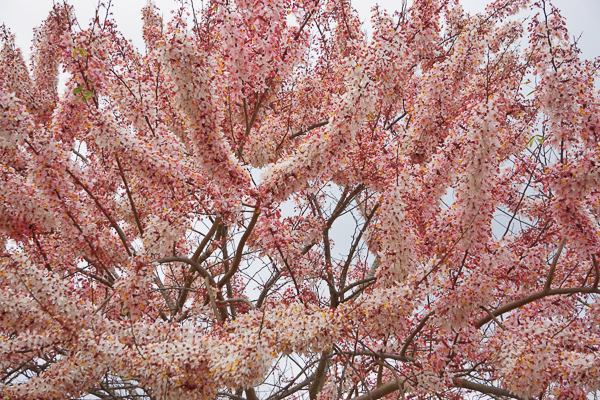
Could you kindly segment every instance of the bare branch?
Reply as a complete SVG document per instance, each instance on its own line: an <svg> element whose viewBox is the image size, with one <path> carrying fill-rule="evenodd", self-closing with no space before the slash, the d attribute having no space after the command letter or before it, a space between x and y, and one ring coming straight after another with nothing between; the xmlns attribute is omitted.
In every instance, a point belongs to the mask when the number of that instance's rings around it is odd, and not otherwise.
<svg viewBox="0 0 600 400"><path fill-rule="evenodd" d="M458 387L486 394L501 396L507 397L519 400L532 400L532 398L520 396L515 394L511 392L506 389L489 386L469 381L463 379L455 378L453 383Z"/></svg>
<svg viewBox="0 0 600 400"><path fill-rule="evenodd" d="M155 262L162 264L172 262L182 262L187 264L191 266L206 279L208 279L214 284L214 280L211 274L207 271L197 262L189 258L184 257L172 256L173 257L168 257L160 259Z"/></svg>
<svg viewBox="0 0 600 400"><path fill-rule="evenodd" d="M117 231L118 235L122 242L128 255L129 255L131 258L132 254L129 247L129 242L127 238L122 230L116 222L110 215L106 209L102 205L99 201L91 192L83 182L68 169L64 169L75 181L92 199L96 205L109 221L112 227Z"/></svg>
<svg viewBox="0 0 600 400"><path fill-rule="evenodd" d="M549 291L552 283L556 267L558 260L561 254L566 241L566 237L563 237L560 242L552 263L550 269L546 283L544 289L545 293Z"/></svg>
<svg viewBox="0 0 600 400"><path fill-rule="evenodd" d="M431 313L426 314L418 325L415 329L409 336L406 340L400 352L400 356L402 357L406 357L405 354L408 348L414 339L417 334L423 329L427 321L431 316L434 312L429 312Z"/></svg>
<svg viewBox="0 0 600 400"><path fill-rule="evenodd" d="M115 156L122 180L124 184L126 191L127 196L131 206L137 226L141 236L144 236L144 232L141 224L137 210L130 191L129 187L127 183L121 163L117 154Z"/></svg>
<svg viewBox="0 0 600 400"><path fill-rule="evenodd" d="M506 331L507 330L505 326L492 314L492 312L485 307L484 306L480 306L480 308L484 310L494 321L499 327Z"/></svg>
<svg viewBox="0 0 600 400"><path fill-rule="evenodd" d="M317 128L327 125L329 122L329 120L325 120L311 125L306 128L299 131L293 134L289 137L290 140L303 135Z"/></svg>
<svg viewBox="0 0 600 400"><path fill-rule="evenodd" d="M216 304L214 294L211 286L211 282L209 278L205 276L205 283L209 298L211 306L212 306L214 314L216 319L221 322L221 316Z"/></svg>
<svg viewBox="0 0 600 400"><path fill-rule="evenodd" d="M537 300L547 297L556 295L580 293L600 293L599 288L575 287L573 288L565 288L553 289L546 291L546 290L538 292L518 300L504 305L493 311L487 316L482 318L476 322L475 327L480 328L492 320L492 316L496 317L505 313L521 307Z"/></svg>
<svg viewBox="0 0 600 400"><path fill-rule="evenodd" d="M252 231L257 221L260 214L260 210L258 207L254 212L253 216L240 241L230 270L222 277L217 285L219 289L225 285L229 280L237 271L239 267L243 253L244 246Z"/></svg>

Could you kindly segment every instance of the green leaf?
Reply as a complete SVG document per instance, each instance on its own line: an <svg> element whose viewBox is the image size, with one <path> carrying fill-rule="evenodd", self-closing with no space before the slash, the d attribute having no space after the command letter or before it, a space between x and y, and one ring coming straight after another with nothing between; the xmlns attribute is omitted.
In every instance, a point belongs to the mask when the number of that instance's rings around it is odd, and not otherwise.
<svg viewBox="0 0 600 400"><path fill-rule="evenodd" d="M89 90L82 86L79 86L73 90L73 94L78 95L80 96L76 98L75 103L79 100L81 100L85 102L93 96L93 91Z"/></svg>
<svg viewBox="0 0 600 400"><path fill-rule="evenodd" d="M78 53L83 57L85 57L87 54L86 50L82 48L78 47L75 47L72 54L74 58Z"/></svg>
<svg viewBox="0 0 600 400"><path fill-rule="evenodd" d="M528 148L529 147L536 141L540 144L543 144L544 140L544 137L541 135L535 135L531 137L527 143Z"/></svg>

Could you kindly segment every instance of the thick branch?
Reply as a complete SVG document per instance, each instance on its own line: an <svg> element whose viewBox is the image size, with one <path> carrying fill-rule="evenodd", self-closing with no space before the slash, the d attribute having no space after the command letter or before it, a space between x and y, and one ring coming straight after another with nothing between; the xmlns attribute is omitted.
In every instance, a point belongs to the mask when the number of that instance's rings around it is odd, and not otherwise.
<svg viewBox="0 0 600 400"><path fill-rule="evenodd" d="M566 241L566 237L563 237L560 242L552 263L550 269L546 283L544 289L545 292L549 291L552 283L557 263L560 256L564 247Z"/></svg>
<svg viewBox="0 0 600 400"><path fill-rule="evenodd" d="M358 356L360 355L365 356L369 356L377 358L390 359L396 360L404 362L414 362L415 360L413 357L403 356L387 353L378 353L370 351L349 351L347 352L343 352L343 354L347 354L353 356Z"/></svg>
<svg viewBox="0 0 600 400"><path fill-rule="evenodd" d="M390 128L394 125L408 114L409 113L405 112L404 113L395 119L387 125L384 129L387 130L392 129Z"/></svg>
<svg viewBox="0 0 600 400"><path fill-rule="evenodd" d="M480 308L484 310L494 321L501 329L506 331L507 330L505 326L494 316L490 310L483 306L480 306Z"/></svg>
<svg viewBox="0 0 600 400"><path fill-rule="evenodd" d="M365 184L359 184L346 198L342 197L338 203L337 203L336 207L329 218L325 224L329 230L335 221L342 213L346 208L351 201L365 188Z"/></svg>
<svg viewBox="0 0 600 400"><path fill-rule="evenodd" d="M265 283L263 290L262 290L256 303L256 308L261 308L262 304L265 300L271 287L272 287L279 278L281 275L281 271L277 270L273 276Z"/></svg>
<svg viewBox="0 0 600 400"><path fill-rule="evenodd" d="M250 400L259 400L255 392L254 388L249 388L244 391L246 391L247 399Z"/></svg>
<svg viewBox="0 0 600 400"><path fill-rule="evenodd" d="M87 164L89 164L90 163L88 159L83 155L79 152L72 148L71 150L76 156L80 158ZM78 159L74 160L77 161L77 160Z"/></svg>
<svg viewBox="0 0 600 400"><path fill-rule="evenodd" d="M395 381L389 382L379 386L373 390L370 391L363 395L356 397L350 400L377 400L398 390L403 386L404 380L399 381Z"/></svg>
<svg viewBox="0 0 600 400"><path fill-rule="evenodd" d="M521 396L514 394L506 389L490 386L485 385L461 379L454 379L454 384L458 387L486 394L508 397L519 400L530 400L531 398Z"/></svg>
<svg viewBox="0 0 600 400"><path fill-rule="evenodd" d="M455 379L454 383L456 387L462 388L486 394L509 397L518 400L531 400L531 398L519 396L505 389L481 384L460 379ZM400 379L383 384L361 396L356 397L350 400L377 400L394 392L402 388L404 381Z"/></svg>
<svg viewBox="0 0 600 400"><path fill-rule="evenodd" d="M325 120L311 125L305 129L303 129L293 134L289 137L290 140L303 135L317 128L327 125L329 122L329 120Z"/></svg>
<svg viewBox="0 0 600 400"><path fill-rule="evenodd" d="M212 306L215 317L218 321L221 321L221 316L217 307L213 291L211 285L210 279L207 277L205 277L205 283L211 306Z"/></svg>
<svg viewBox="0 0 600 400"><path fill-rule="evenodd" d="M155 276L154 279L155 282L159 288L159 290L163 298L167 304L171 313L173 314L177 308L171 297L164 286L164 285L161 279L157 276Z"/></svg>
<svg viewBox="0 0 600 400"><path fill-rule="evenodd" d="M220 304L224 304L236 302L240 302L244 303L249 306L250 309L254 310L255 308L254 304L250 301L248 299L242 298L229 298L231 299L227 299L219 301Z"/></svg>
<svg viewBox="0 0 600 400"><path fill-rule="evenodd" d="M221 223L221 219L220 218L216 218L212 226L207 234L206 234L196 250L191 258L192 260L197 262L200 255L208 243L212 238L218 227Z"/></svg>
<svg viewBox="0 0 600 400"><path fill-rule="evenodd" d="M345 287L341 293L345 293L350 290L357 286L364 284L370 283L376 280L378 278L374 277L368 277L355 282Z"/></svg>
<svg viewBox="0 0 600 400"><path fill-rule="evenodd" d="M209 272L204 269L199 263L191 259L185 257L171 256L173 257L168 257L157 260L157 263L162 264L172 262L182 262L187 264L191 266L206 279L209 279L212 284L216 284L212 276Z"/></svg>
<svg viewBox="0 0 600 400"><path fill-rule="evenodd" d="M244 246L252 231L257 221L260 214L260 210L258 207L254 212L254 214L239 243L231 268L221 279L217 285L218 289L222 288L237 271L239 267L243 253Z"/></svg>
<svg viewBox="0 0 600 400"><path fill-rule="evenodd" d="M598 288L598 285L600 277L600 269L596 258L594 254L592 254L592 261L595 271L595 278L593 284L593 288Z"/></svg>
<svg viewBox="0 0 600 400"><path fill-rule="evenodd" d="M179 311L183 306L186 300L189 293L189 290L196 277L193 272L198 270L194 266L190 266L187 276L184 281L184 286L180 292L178 297L177 306L173 313L173 314ZM195 261L198 266L205 261L212 253L211 246L196 260L191 261Z"/></svg>
<svg viewBox="0 0 600 400"><path fill-rule="evenodd" d="M315 378L310 386L309 391L309 396L311 400L316 400L319 394L322 389L326 379L330 361L332 350L328 350L323 352L315 373Z"/></svg>
<svg viewBox="0 0 600 400"><path fill-rule="evenodd" d="M596 288L576 287L574 288L565 288L546 290L535 293L526 297L504 305L477 321L475 326L479 328L491 321L492 317L496 317L503 314L545 297L564 294L585 293L600 293L600 291Z"/></svg>
<svg viewBox="0 0 600 400"><path fill-rule="evenodd" d="M95 274L89 272L81 268L75 268L78 272L82 273L90 278L95 280L103 284L108 287L113 288L113 287L112 283L105 279Z"/></svg>

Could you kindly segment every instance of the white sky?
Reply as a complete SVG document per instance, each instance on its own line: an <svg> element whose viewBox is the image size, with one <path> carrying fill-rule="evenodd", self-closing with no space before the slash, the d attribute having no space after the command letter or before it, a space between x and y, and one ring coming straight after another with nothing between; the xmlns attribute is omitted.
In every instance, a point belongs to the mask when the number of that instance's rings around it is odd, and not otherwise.
<svg viewBox="0 0 600 400"><path fill-rule="evenodd" d="M600 25L597 20L600 15L600 0L554 0L553 3L557 5L567 19L567 25L573 36L577 36L582 33L579 44L585 58L589 59L600 55ZM0 0L0 24L5 23L16 36L17 43L25 54L29 53L33 28L41 23L47 16L53 4L53 0ZM146 4L148 0L112 0L111 8L119 28L127 38L131 39L136 46L144 48L141 33L142 26L140 9ZM379 0L375 1L361 0L354 0L353 4L357 9L363 20L368 24L370 16L370 8L377 3L389 11L394 10L401 5L401 0ZM68 0L75 8L76 14L81 25L85 26L93 16L98 0ZM471 12L482 11L490 1L484 0L460 0L464 8ZM172 0L154 0L154 2L165 15L178 6L181 2ZM202 0L195 0L198 9Z"/></svg>

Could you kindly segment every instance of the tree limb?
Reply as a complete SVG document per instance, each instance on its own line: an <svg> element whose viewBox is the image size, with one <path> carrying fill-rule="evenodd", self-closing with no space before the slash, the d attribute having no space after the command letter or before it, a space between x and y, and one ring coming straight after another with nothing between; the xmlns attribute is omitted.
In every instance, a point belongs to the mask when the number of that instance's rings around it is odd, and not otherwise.
<svg viewBox="0 0 600 400"><path fill-rule="evenodd" d="M475 326L479 328L491 321L493 316L496 317L505 313L521 307L527 304L545 297L564 294L585 293L600 293L599 288L574 287L576 288L563 288L537 292L526 297L506 304L488 314L487 316L480 319L476 322Z"/></svg>
<svg viewBox="0 0 600 400"><path fill-rule="evenodd" d="M141 224L137 210L127 183L122 166L119 159L118 155L115 154L115 156L122 180L124 184L126 191L134 216L136 223L141 236L144 236L144 232Z"/></svg>
<svg viewBox="0 0 600 400"><path fill-rule="evenodd" d="M563 237L560 242L552 263L550 269L546 283L544 288L544 292L548 292L550 289L551 285L554 275L557 263L560 256L564 247L566 241L566 237Z"/></svg>
<svg viewBox="0 0 600 400"><path fill-rule="evenodd" d="M405 353L417 334L423 329L427 321L433 313L434 312L430 312L423 318L419 324L406 340L400 352L400 356L402 357L406 357Z"/></svg>
<svg viewBox="0 0 600 400"><path fill-rule="evenodd" d="M243 250L246 242L250 235L257 221L260 214L260 210L258 207L254 212L254 214L239 243L231 268L219 281L217 285L218 289L222 288L237 271L243 254Z"/></svg>
<svg viewBox="0 0 600 400"><path fill-rule="evenodd" d="M453 382L458 387L486 394L508 397L519 400L532 400L531 398L527 397L520 396L511 392L506 389L490 386L485 385L469 381L463 379L455 378Z"/></svg>

